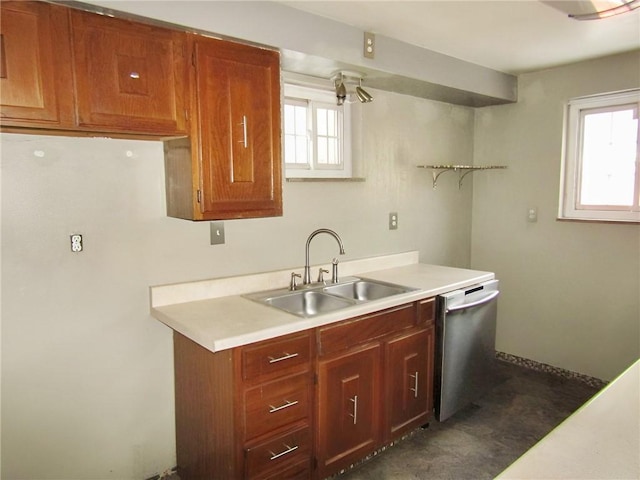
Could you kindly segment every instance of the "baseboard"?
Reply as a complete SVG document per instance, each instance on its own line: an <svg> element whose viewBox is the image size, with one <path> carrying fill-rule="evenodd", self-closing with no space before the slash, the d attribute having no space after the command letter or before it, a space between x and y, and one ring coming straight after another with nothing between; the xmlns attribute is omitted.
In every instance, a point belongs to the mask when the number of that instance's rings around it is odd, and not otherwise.
<svg viewBox="0 0 640 480"><path fill-rule="evenodd" d="M503 361L510 363L536 371L548 373L564 378L569 379L576 380L586 384L592 387L600 389L607 385L608 382L597 378L571 371L543 363L521 357L503 352L496 351L496 358Z"/></svg>
<svg viewBox="0 0 640 480"><path fill-rule="evenodd" d="M176 474L177 470L177 466L175 466L171 468L163 472L163 473L152 476L144 480L162 480L168 478L173 475Z"/></svg>

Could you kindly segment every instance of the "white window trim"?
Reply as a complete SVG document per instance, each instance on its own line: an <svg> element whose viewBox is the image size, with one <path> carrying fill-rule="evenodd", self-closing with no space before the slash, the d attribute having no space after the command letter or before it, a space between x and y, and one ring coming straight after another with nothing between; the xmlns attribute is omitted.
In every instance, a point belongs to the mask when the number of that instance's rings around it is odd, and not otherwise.
<svg viewBox="0 0 640 480"><path fill-rule="evenodd" d="M578 209L576 205L578 196L579 174L579 163L581 143L581 131L580 120L581 112L586 109L609 107L636 103L640 105L640 88L627 91L576 98L569 101L565 108L565 127L561 175L558 219L609 222L619 222L640 223L640 213L636 210L629 211L602 209ZM640 169L638 164L636 170Z"/></svg>
<svg viewBox="0 0 640 480"><path fill-rule="evenodd" d="M342 126L341 152L342 164L339 168L321 165L315 165L311 166L296 164L289 164L285 163L285 178L352 178L351 139L351 108L349 104L345 103L342 108L341 122ZM308 87L285 83L284 86L284 98L293 98L306 99L323 103L336 102L335 93L332 89L326 88Z"/></svg>

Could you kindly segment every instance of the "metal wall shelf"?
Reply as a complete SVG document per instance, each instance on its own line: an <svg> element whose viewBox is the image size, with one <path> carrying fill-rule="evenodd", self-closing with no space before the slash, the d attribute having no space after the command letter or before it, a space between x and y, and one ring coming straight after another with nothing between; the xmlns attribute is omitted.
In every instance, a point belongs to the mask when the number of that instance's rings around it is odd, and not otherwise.
<svg viewBox="0 0 640 480"><path fill-rule="evenodd" d="M435 189L437 185L437 181L441 174L447 171L458 171L459 173L458 188L461 188L463 178L470 173L477 170L506 169L506 166L496 166L492 165L486 166L462 165L417 165L418 168L430 169L434 171L432 172L433 180L433 188Z"/></svg>

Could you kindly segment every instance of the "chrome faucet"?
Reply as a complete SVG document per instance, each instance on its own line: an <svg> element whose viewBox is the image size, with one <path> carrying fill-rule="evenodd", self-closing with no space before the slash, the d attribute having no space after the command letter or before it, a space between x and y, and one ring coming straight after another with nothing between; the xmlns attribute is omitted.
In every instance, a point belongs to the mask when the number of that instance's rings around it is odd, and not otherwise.
<svg viewBox="0 0 640 480"><path fill-rule="evenodd" d="M305 264L304 271L303 284L310 284L311 282L310 266L309 255L309 249L311 240L317 235L321 233L326 233L334 237L338 243L340 249L339 254L344 255L345 253L342 241L338 234L333 231L333 230L322 228L311 233L308 238L306 243L305 254ZM337 281L337 275L334 275L334 282Z"/></svg>

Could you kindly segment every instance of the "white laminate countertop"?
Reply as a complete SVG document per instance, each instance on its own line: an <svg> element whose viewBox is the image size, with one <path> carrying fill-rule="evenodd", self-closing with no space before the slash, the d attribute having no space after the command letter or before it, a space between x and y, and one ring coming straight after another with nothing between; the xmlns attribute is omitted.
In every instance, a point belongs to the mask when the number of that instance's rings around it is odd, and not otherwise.
<svg viewBox="0 0 640 480"><path fill-rule="evenodd" d="M415 291L357 305L309 318L302 318L242 297L243 294L287 286L291 270L151 287L151 313L155 318L209 350L215 352L312 328L410 302L423 299L493 279L494 273L418 263L418 251L403 253L350 261L340 264L340 276L359 276L415 288ZM321 266L330 269L330 264ZM315 265L313 271L320 267Z"/></svg>
<svg viewBox="0 0 640 480"><path fill-rule="evenodd" d="M640 479L640 359L542 439L496 478L503 480L566 479L580 480L603 479Z"/></svg>

